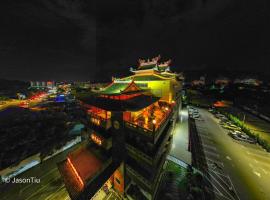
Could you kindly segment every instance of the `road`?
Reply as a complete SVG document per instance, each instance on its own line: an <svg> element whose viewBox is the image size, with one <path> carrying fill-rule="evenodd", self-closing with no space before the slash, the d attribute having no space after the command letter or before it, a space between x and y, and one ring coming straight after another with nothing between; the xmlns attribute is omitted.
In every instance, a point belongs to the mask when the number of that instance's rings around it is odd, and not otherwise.
<svg viewBox="0 0 270 200"><path fill-rule="evenodd" d="M9 107L16 106L17 106L23 101L21 100L14 100L16 99L12 100L4 101L4 104L0 105L0 111L3 110L4 110Z"/></svg>
<svg viewBox="0 0 270 200"><path fill-rule="evenodd" d="M173 134L173 141L171 151L170 149L169 155L170 155L178 159L183 161L188 164L191 164L191 152L188 151L189 141L188 119L188 113L187 108L186 108L181 109L183 110L179 109L179 119L176 123L174 129L172 130Z"/></svg>
<svg viewBox="0 0 270 200"><path fill-rule="evenodd" d="M33 107L39 103L40 103L45 100L46 100L46 99L48 95L49 94L44 94L44 95L31 99L31 98L23 100L15 99L11 99L6 101L2 101L5 103L1 105L0 106L0 111L7 109L7 108L15 106L15 107L20 105L22 103L26 103L26 101L29 105L28 106L29 108Z"/></svg>
<svg viewBox="0 0 270 200"><path fill-rule="evenodd" d="M209 169L210 176L214 183L215 192L221 199L262 200L270 200L270 189L269 185L270 175L270 154L264 151L260 146L252 144L236 141L227 135L227 130L223 129L218 123L218 120L210 113L204 109L198 109L202 118L205 121L196 121L197 129L202 142L205 155ZM235 196L234 192L230 192L230 190L235 191Z"/></svg>
<svg viewBox="0 0 270 200"><path fill-rule="evenodd" d="M54 199L61 200L70 200L69 196L65 188L56 164L60 161L66 158L67 154L71 151L78 147L80 143L73 147L63 152L52 158L47 160L40 164L17 176L17 178L24 178L35 177L40 179L40 183L14 183L4 184L0 185L1 200L56 200Z"/></svg>

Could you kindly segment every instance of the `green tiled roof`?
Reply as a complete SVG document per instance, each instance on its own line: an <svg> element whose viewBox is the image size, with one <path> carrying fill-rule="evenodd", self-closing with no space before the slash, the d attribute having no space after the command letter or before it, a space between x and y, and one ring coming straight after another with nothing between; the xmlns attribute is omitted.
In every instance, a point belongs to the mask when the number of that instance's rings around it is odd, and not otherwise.
<svg viewBox="0 0 270 200"><path fill-rule="evenodd" d="M166 76L160 75L159 76L153 75L143 75L141 76L132 76L121 79L121 80L128 81L126 80L142 81L150 81L161 80L165 80L161 78L164 77L165 79L167 78L171 78L174 76L164 75Z"/></svg>
<svg viewBox="0 0 270 200"><path fill-rule="evenodd" d="M130 83L114 83L112 84L104 89L104 90L100 92L103 94L118 94L125 90L129 84Z"/></svg>

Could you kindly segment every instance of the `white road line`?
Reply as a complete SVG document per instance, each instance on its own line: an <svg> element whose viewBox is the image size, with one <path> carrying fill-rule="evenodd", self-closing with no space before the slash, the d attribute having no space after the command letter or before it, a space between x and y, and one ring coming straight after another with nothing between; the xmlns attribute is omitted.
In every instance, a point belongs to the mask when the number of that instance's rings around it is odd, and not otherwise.
<svg viewBox="0 0 270 200"><path fill-rule="evenodd" d="M228 192L226 188L224 188L221 184L213 175L209 174L215 181L224 191L226 193L227 193L228 196L232 199L234 199L234 197Z"/></svg>
<svg viewBox="0 0 270 200"><path fill-rule="evenodd" d="M201 145L205 148L211 149L215 151L217 150L216 147L205 144L203 144Z"/></svg>
<svg viewBox="0 0 270 200"><path fill-rule="evenodd" d="M230 188L232 186L230 181L229 181L229 177L227 175L219 173L215 171L213 171L221 180L221 181L225 183L225 185L226 185ZM226 178L229 182L229 183L225 182L223 178L222 177Z"/></svg>
<svg viewBox="0 0 270 200"><path fill-rule="evenodd" d="M231 186L232 186L238 200L240 200L240 199L235 188L233 183L232 182L230 177L228 176L227 176L231 184Z"/></svg>
<svg viewBox="0 0 270 200"><path fill-rule="evenodd" d="M221 156L219 154L205 150L204 148L203 150L205 154L213 155L215 157L219 158Z"/></svg>
<svg viewBox="0 0 270 200"><path fill-rule="evenodd" d="M206 136L205 134L201 134L200 137L207 138L208 140L212 140L212 136L211 138L208 133Z"/></svg>
<svg viewBox="0 0 270 200"><path fill-rule="evenodd" d="M226 159L231 160L233 160L229 157L231 156L226 156Z"/></svg>
<svg viewBox="0 0 270 200"><path fill-rule="evenodd" d="M253 173L259 177L260 178L261 178L261 174L258 172L254 170L253 169Z"/></svg>
<svg viewBox="0 0 270 200"><path fill-rule="evenodd" d="M226 178L228 178L226 175L215 171L214 172L220 176L222 176Z"/></svg>
<svg viewBox="0 0 270 200"><path fill-rule="evenodd" d="M213 163L217 163L223 166L224 168L224 166L223 162L215 160L208 158L205 159Z"/></svg>

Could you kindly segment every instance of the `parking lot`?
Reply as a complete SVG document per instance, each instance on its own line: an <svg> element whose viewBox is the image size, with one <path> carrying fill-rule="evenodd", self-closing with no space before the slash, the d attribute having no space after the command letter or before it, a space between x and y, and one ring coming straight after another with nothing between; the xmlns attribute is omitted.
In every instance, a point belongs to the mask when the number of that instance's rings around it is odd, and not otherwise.
<svg viewBox="0 0 270 200"><path fill-rule="evenodd" d="M270 157L268 153L263 150L260 146L244 141L235 139L229 135L229 132L234 130L225 129L219 124L220 120L216 118L213 114L204 109L197 109L201 120L195 120L198 133L202 143L203 149L207 163L209 176L211 180L217 199L239 199L239 195L243 199L270 199L269 194L269 188L267 185L270 178Z"/></svg>

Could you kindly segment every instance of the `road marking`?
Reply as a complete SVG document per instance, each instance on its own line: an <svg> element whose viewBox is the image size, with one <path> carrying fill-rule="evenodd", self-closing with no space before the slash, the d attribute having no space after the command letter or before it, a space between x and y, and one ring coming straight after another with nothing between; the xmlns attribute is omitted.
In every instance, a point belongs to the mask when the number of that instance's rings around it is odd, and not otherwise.
<svg viewBox="0 0 270 200"><path fill-rule="evenodd" d="M215 160L209 159L211 158L207 158L205 159L213 163L218 163L222 165L224 168L224 166L223 162Z"/></svg>
<svg viewBox="0 0 270 200"><path fill-rule="evenodd" d="M231 184L231 186L232 186L238 200L240 200L240 199L234 186L232 182L230 177L228 176L227 176Z"/></svg>
<svg viewBox="0 0 270 200"><path fill-rule="evenodd" d="M228 156L226 156L226 160L227 159L231 161L232 159Z"/></svg>
<svg viewBox="0 0 270 200"><path fill-rule="evenodd" d="M207 135L201 134L200 137L204 138L212 142L213 142L212 137L211 137Z"/></svg>
<svg viewBox="0 0 270 200"><path fill-rule="evenodd" d="M213 155L215 157L219 158L220 157L219 154L209 151L208 151L204 149L203 150L206 154Z"/></svg>
<svg viewBox="0 0 270 200"><path fill-rule="evenodd" d="M213 175L209 174L215 181L224 191L224 193L228 193L226 194L232 199L236 199L227 191L228 190L221 185L221 184Z"/></svg>
<svg viewBox="0 0 270 200"><path fill-rule="evenodd" d="M220 178L221 182L222 182L229 188L232 186L230 185L228 184L230 183L225 182L223 178L219 176L222 176L228 179L229 178L225 175L217 173L214 171L212 172L215 173L216 176ZM213 176L212 173L211 175Z"/></svg>
<svg viewBox="0 0 270 200"><path fill-rule="evenodd" d="M214 150L217 150L216 147L205 144L202 144L203 147Z"/></svg>
<svg viewBox="0 0 270 200"><path fill-rule="evenodd" d="M261 178L261 174L258 172L254 170L253 169L253 173L259 177L260 178Z"/></svg>

